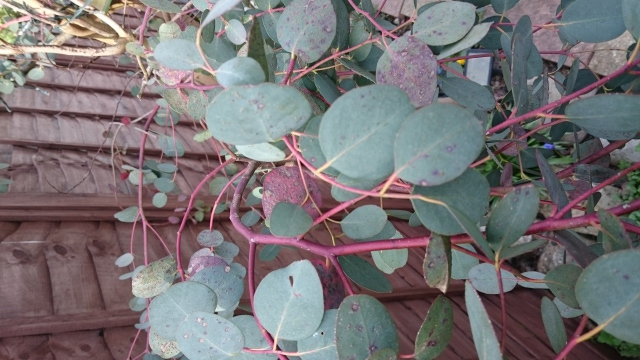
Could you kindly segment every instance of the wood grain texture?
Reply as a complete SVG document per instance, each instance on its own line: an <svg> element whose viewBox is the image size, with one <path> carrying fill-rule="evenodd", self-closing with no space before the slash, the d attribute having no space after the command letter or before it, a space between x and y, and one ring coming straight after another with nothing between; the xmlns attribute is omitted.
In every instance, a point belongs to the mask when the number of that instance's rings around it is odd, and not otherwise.
<svg viewBox="0 0 640 360"><path fill-rule="evenodd" d="M58 333L50 335L49 345L51 350L57 359L81 359L104 360L112 360L114 359L106 345L101 331L82 331Z"/></svg>

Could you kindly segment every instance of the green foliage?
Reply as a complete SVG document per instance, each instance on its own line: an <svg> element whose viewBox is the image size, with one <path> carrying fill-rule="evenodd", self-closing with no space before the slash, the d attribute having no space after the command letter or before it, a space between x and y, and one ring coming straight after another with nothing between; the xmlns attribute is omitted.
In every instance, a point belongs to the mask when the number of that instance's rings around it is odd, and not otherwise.
<svg viewBox="0 0 640 360"><path fill-rule="evenodd" d="M480 359L502 359L501 347L479 293L505 294L517 286L550 290L554 298L542 298L540 313L553 350L564 355L576 345L568 341L561 319L585 315L621 341L639 343L637 229L619 218L639 207L637 173L631 173L627 189L630 205L577 216L570 210L593 210L596 183L619 181L617 172L598 162L607 150L594 149L575 134L582 129L591 137L625 141L637 137L640 88L637 43L628 49L628 62L606 79L583 68L573 46L579 42L599 42L615 38L626 30L638 39L640 9L633 0L610 2L587 0L566 1L542 23L533 23L528 13L514 25L507 18L519 0L442 1L422 7L407 22L393 23L369 1L314 0L194 1L195 12L166 0L143 0L153 10L145 34L129 33L121 48L144 70L134 75L145 77L131 93L143 94L143 86L153 84L161 96L151 129L166 163L147 160L142 168L122 166L128 182L158 209L184 199L182 159L191 149L175 128L194 120L202 125L193 139L211 144L219 152L210 156L214 172L201 184L215 200L199 200L192 194L187 208L176 209L182 220L212 224L196 236L203 249L154 261L132 253L116 260L123 267L141 259L146 265L121 276L132 279L135 310L148 309L149 323L142 319L139 328L149 327L149 346L155 354L167 358L183 354L191 359L274 359L278 356L303 359L395 359L409 354L399 354L397 332L391 316L376 298L353 292L352 283L372 292L392 292L392 280L410 260L410 247L426 248L423 269L426 284L446 292L451 279L466 280L465 299L473 339ZM414 358L427 360L441 355L453 331L452 303L441 296L433 304L416 337ZM551 240L563 247L577 265L566 263L548 273L510 271L504 262L537 249ZM255 264L256 249L260 261L270 261L292 248L313 253L318 258L293 262L257 278L234 260L242 247L225 238L226 233L240 234L250 244L248 269L265 269ZM1 62L0 92L6 94L44 76L42 65L27 58ZM464 77L472 58L488 56L501 63L508 94L496 97L494 90ZM544 70L542 55L551 51L572 62L568 73ZM600 243L590 248L572 228L593 225L601 231ZM533 32L556 33L563 47L538 50ZM119 221L132 223L144 219L146 208L131 207L114 214ZM422 237L403 238L401 222L422 228ZM17 44L26 44L11 24L0 36ZM556 86L562 98L550 104L549 86ZM229 218L234 229L215 229L221 218ZM494 51L469 56L466 51L477 46ZM438 103L438 94L445 94L457 104ZM158 16L155 11L176 14L172 22ZM85 10L75 7L68 18L84 16ZM487 5L500 16L483 18ZM538 236L531 242L519 243L524 234ZM175 260L191 255L186 269ZM0 191L8 190L10 179L1 179ZM4 10L3 23L18 16ZM235 315L236 308L252 311L251 315ZM245 277L256 290L246 291ZM572 203L578 196L587 203Z"/></svg>

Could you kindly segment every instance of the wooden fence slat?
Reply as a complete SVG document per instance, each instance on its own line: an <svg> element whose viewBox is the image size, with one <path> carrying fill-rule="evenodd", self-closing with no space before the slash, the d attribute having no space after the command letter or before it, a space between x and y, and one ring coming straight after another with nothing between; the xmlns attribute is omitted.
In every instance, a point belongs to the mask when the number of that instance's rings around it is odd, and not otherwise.
<svg viewBox="0 0 640 360"><path fill-rule="evenodd" d="M40 316L24 316L6 319L0 319L0 338L16 336L25 336L43 334L50 334L70 331L91 330L123 326L132 326L138 322L140 314L127 309L128 310L108 311L100 310L75 314Z"/></svg>
<svg viewBox="0 0 640 360"><path fill-rule="evenodd" d="M95 360L115 360L106 345L100 331L92 330L94 331L80 331L52 334L49 340L49 346L57 359L79 359L83 358Z"/></svg>
<svg viewBox="0 0 640 360"><path fill-rule="evenodd" d="M104 340L114 359L119 360L127 359L131 346L138 332L139 331L132 326L128 326L124 327L117 327L109 328L104 330ZM138 336L132 354L134 358L145 350L144 344L148 335L143 329Z"/></svg>
<svg viewBox="0 0 640 360"><path fill-rule="evenodd" d="M131 292L131 280L118 280L119 276L130 271L128 267L121 268L115 265L115 260L125 252L121 250L117 237L113 223L100 222L99 228L93 233L88 235L87 242L87 247L91 255L96 274L99 281L99 285L106 310L124 310L129 309L128 302L133 296Z"/></svg>
<svg viewBox="0 0 640 360"><path fill-rule="evenodd" d="M42 222L38 223L22 223L19 228L0 243L0 293L0 320L12 317L22 317L48 315L53 313L49 275L43 249L45 239L54 224Z"/></svg>
<svg viewBox="0 0 640 360"><path fill-rule="evenodd" d="M24 336L8 337L0 339L0 358L4 359L37 360L55 360L54 356L49 347L49 337L45 335L38 336Z"/></svg>
<svg viewBox="0 0 640 360"><path fill-rule="evenodd" d="M54 310L54 314L58 315L65 314L73 314L103 310L104 304L98 281L89 251L86 246L87 238L97 230L97 223L93 222L76 223L68 222L63 222L55 233L46 237L45 254L50 275Z"/></svg>

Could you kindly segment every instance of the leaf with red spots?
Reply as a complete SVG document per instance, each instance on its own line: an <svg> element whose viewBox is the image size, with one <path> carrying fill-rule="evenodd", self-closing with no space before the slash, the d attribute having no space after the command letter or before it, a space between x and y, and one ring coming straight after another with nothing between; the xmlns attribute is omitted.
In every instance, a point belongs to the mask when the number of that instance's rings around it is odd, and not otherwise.
<svg viewBox="0 0 640 360"><path fill-rule="evenodd" d="M327 51L336 35L337 21L335 12L332 4L330 0L294 0L288 4L280 17L277 26L277 37L283 49L296 55L304 62L308 63L313 62L321 58L323 54Z"/></svg>
<svg viewBox="0 0 640 360"><path fill-rule="evenodd" d="M300 206L314 219L321 216L316 206L322 206L322 195L319 187L310 175L304 172L304 178L301 174L299 168L283 166L275 168L266 175L263 181L263 188L262 203L264 214L268 219L271 215L271 213L277 203L285 202ZM307 195L307 188L309 192Z"/></svg>
<svg viewBox="0 0 640 360"><path fill-rule="evenodd" d="M339 359L366 359L377 351L388 348L397 352L399 349L397 329L392 319L382 303L370 295L351 295L343 301L338 310L338 318L336 324L336 346Z"/></svg>
<svg viewBox="0 0 640 360"><path fill-rule="evenodd" d="M482 126L472 113L467 110L456 105L437 103L420 109L409 115L400 127L395 139L394 149L395 171L401 179L422 186L433 186L443 184L460 176L476 158L484 147L484 132Z"/></svg>
<svg viewBox="0 0 640 360"><path fill-rule="evenodd" d="M319 259L312 259L311 262L316 269L320 279L323 289L325 310L333 309L337 309L345 297L345 289L343 284L335 267L331 265L327 266L326 261Z"/></svg>
<svg viewBox="0 0 640 360"><path fill-rule="evenodd" d="M426 281L429 286L437 288L444 293L446 293L451 277L452 259L450 237L432 233L430 240L427 246L423 267L424 275Z"/></svg>
<svg viewBox="0 0 640 360"><path fill-rule="evenodd" d="M453 330L453 307L450 300L442 296L438 296L436 300L431 306L427 315L417 335L415 343L415 349L414 356L416 360L428 360L433 359L440 355L445 349L451 338Z"/></svg>
<svg viewBox="0 0 640 360"><path fill-rule="evenodd" d="M402 89L409 97L412 104L416 107L420 107L428 105L432 103L437 89L437 76L436 71L438 67L437 62L429 46L414 36L403 36L392 43L378 61L376 72L376 80L378 84L387 84L394 85Z"/></svg>

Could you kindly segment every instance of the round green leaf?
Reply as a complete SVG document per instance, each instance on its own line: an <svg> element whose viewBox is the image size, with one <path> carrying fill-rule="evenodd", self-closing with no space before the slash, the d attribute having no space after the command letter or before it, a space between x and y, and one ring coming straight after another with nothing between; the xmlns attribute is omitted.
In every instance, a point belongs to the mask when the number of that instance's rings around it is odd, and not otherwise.
<svg viewBox="0 0 640 360"><path fill-rule="evenodd" d="M234 260L232 259L239 254L239 247L231 242L226 241L214 248L216 255L222 258L228 262L226 263L230 263Z"/></svg>
<svg viewBox="0 0 640 360"><path fill-rule="evenodd" d="M283 151L269 143L259 143L261 144L245 145L237 145L236 147L239 153L248 158L259 161L264 162L275 162L280 161L285 159L286 155Z"/></svg>
<svg viewBox="0 0 640 360"><path fill-rule="evenodd" d="M172 182L170 178L159 178L155 180L154 181L154 186L160 191L164 193L169 192L173 190L175 186L173 182Z"/></svg>
<svg viewBox="0 0 640 360"><path fill-rule="evenodd" d="M397 269L401 268L405 266L408 260L408 249L393 249L395 250L390 250L372 251L371 254L375 264L380 270L388 274L392 273Z"/></svg>
<svg viewBox="0 0 640 360"><path fill-rule="evenodd" d="M179 323L177 331L177 340L179 348L184 355L192 359L207 360L217 360L222 359L239 354L244 346L244 340L242 332L234 323L219 316L211 313L197 311L188 315L186 319Z"/></svg>
<svg viewBox="0 0 640 360"><path fill-rule="evenodd" d="M267 350L269 349L269 345L257 325L256 320L253 316L247 315L232 316L229 320L237 326L241 331L244 337L245 346L246 348ZM244 353L244 352L233 358L235 360L276 360L278 355L270 354L258 354Z"/></svg>
<svg viewBox="0 0 640 360"><path fill-rule="evenodd" d="M476 44L483 39L490 29L491 27L491 23L480 23L482 24L475 25L462 39L455 43L450 45L446 46L442 49L437 57L438 60L443 59L451 55L455 54L472 46Z"/></svg>
<svg viewBox="0 0 640 360"><path fill-rule="evenodd" d="M344 234L353 239L362 239L374 236L382 231L387 221L387 214L383 209L375 205L365 205L355 209L341 220L341 226Z"/></svg>
<svg viewBox="0 0 640 360"><path fill-rule="evenodd" d="M486 111L495 108L496 102L493 93L487 88L473 81L456 77L441 77L442 91L448 96L471 111L482 110Z"/></svg>
<svg viewBox="0 0 640 360"><path fill-rule="evenodd" d="M640 123L636 115L640 112L640 96L636 95L618 94L611 95L598 95L578 100L568 105L566 109L565 114L569 120L594 136L610 140L624 140L633 138L640 129Z"/></svg>
<svg viewBox="0 0 640 360"><path fill-rule="evenodd" d="M397 329L392 319L382 303L368 295L353 295L347 297L341 304L338 310L337 320L335 329L336 347L339 359L366 359L377 351L382 349L389 348L397 352L399 349Z"/></svg>
<svg viewBox="0 0 640 360"><path fill-rule="evenodd" d="M636 40L640 40L640 2L633 0L622 0L622 11L624 23L627 29L633 36Z"/></svg>
<svg viewBox="0 0 640 360"><path fill-rule="evenodd" d="M226 32L227 37L233 44L237 45L241 45L246 42L247 34L246 30L243 24L239 20L235 19L232 19L228 21L226 28Z"/></svg>
<svg viewBox="0 0 640 360"><path fill-rule="evenodd" d="M277 25L277 37L284 50L294 54L302 61L308 63L318 60L329 48L336 34L337 21L336 16L331 0L293 0L286 7L279 19Z"/></svg>
<svg viewBox="0 0 640 360"><path fill-rule="evenodd" d="M548 289L548 286L543 281L542 283L536 282L529 282L519 279L518 280L518 285L519 285L526 288L537 289ZM542 280L545 278L546 274L535 271L527 271L522 273L522 275L527 277L528 278Z"/></svg>
<svg viewBox="0 0 640 360"><path fill-rule="evenodd" d="M28 72L27 75L28 78L35 81L40 80L45 76L45 74L44 70L40 67L35 67Z"/></svg>
<svg viewBox="0 0 640 360"><path fill-rule="evenodd" d="M301 206L285 202L281 202L276 204L271 213L269 219L270 225L269 227L272 234L279 237L296 237L304 234L310 230L313 223L313 219Z"/></svg>
<svg viewBox="0 0 640 360"><path fill-rule="evenodd" d="M209 104L208 98L203 91L194 91L189 94L187 105L187 111L189 115L193 118L197 120L201 120L205 118L207 108Z"/></svg>
<svg viewBox="0 0 640 360"><path fill-rule="evenodd" d="M194 282L182 282L172 286L165 292L156 297L151 303L149 307L149 321L154 331L160 336L168 340L176 341L176 331L179 323L185 319L191 313L197 311L201 311L213 313L216 307L217 298L213 290L202 284Z"/></svg>
<svg viewBox="0 0 640 360"><path fill-rule="evenodd" d="M500 292L498 279L494 265L486 263L482 263L473 267L469 272L468 279L477 291L487 294L499 294ZM511 273L501 269L501 274L503 290L504 293L508 292L514 289L517 284L517 278Z"/></svg>
<svg viewBox="0 0 640 360"><path fill-rule="evenodd" d="M384 53L377 63L376 76L376 82L379 84L388 84L397 86L407 93L412 104L416 107L420 107L428 105L432 103L437 89L437 75L436 70L438 66L437 62L429 46L414 36L403 36L392 43Z"/></svg>
<svg viewBox="0 0 640 360"><path fill-rule="evenodd" d="M172 358L180 353L180 349L178 347L178 343L175 341L168 340L161 337L151 328L149 335L149 345L151 349L163 359L168 359Z"/></svg>
<svg viewBox="0 0 640 360"><path fill-rule="evenodd" d="M461 212L472 222L478 222L485 214L489 199L489 185L486 179L480 173L473 169L468 169L460 176L454 180L442 185L428 187L414 186L413 194L420 195L429 199L441 202ZM412 203L416 213L423 225L434 232L445 235L451 235L463 233L464 229L445 206L416 199L411 199Z"/></svg>
<svg viewBox="0 0 640 360"><path fill-rule="evenodd" d="M381 144L392 144L402 122L414 109L405 93L397 87L386 85L371 85L350 91L338 98L324 115L320 124L319 135L319 140L322 151L326 157L328 164L340 172L352 178L365 179L381 179L390 175L393 170L393 150L388 146L381 146Z"/></svg>
<svg viewBox="0 0 640 360"><path fill-rule="evenodd" d="M438 103L418 110L412 114L404 121L397 134L394 146L395 170L399 177L414 184L424 186L431 186L443 184L460 176L476 158L484 146L484 132L480 123L474 115L468 111L455 105Z"/></svg>
<svg viewBox="0 0 640 360"><path fill-rule="evenodd" d="M203 52L207 58L209 64L215 69L216 69L223 63L236 56L237 53L233 44L228 40L224 37L220 37L214 36L210 43L205 42L201 42L201 47Z"/></svg>
<svg viewBox="0 0 640 360"><path fill-rule="evenodd" d="M130 265L133 261L134 260L134 256L130 253L125 253L116 259L115 264L116 266L121 267L126 267Z"/></svg>
<svg viewBox="0 0 640 360"><path fill-rule="evenodd" d="M216 265L207 267L195 273L190 280L206 285L214 291L217 297L217 306L216 311L225 310L235 305L240 299L244 291L244 287L243 276L232 270L231 266L225 265Z"/></svg>
<svg viewBox="0 0 640 360"><path fill-rule="evenodd" d="M135 275L132 280L132 292L134 296L141 298L150 298L159 295L169 288L173 282L177 268L177 262L171 257L169 256L151 263Z"/></svg>
<svg viewBox="0 0 640 360"><path fill-rule="evenodd" d="M418 332L415 342L415 347L414 356L416 360L429 360L434 359L441 354L447 346L451 338L453 331L453 306L450 300L442 296L438 296L431 306L427 315Z"/></svg>
<svg viewBox="0 0 640 360"><path fill-rule="evenodd" d="M157 10L169 13L178 13L181 11L181 7L168 0L140 0L145 5Z"/></svg>
<svg viewBox="0 0 640 360"><path fill-rule="evenodd" d="M580 0L574 0L564 11L560 22L563 26L563 30L570 36L579 41L590 43L595 43L608 41L617 38L626 30L622 13L622 1Z"/></svg>
<svg viewBox="0 0 640 360"><path fill-rule="evenodd" d="M545 276L545 280L549 288L553 294L561 299L564 303L573 308L580 308L580 305L576 298L575 287L577 281L582 272L581 268L575 265L563 264L552 270Z"/></svg>
<svg viewBox="0 0 640 360"><path fill-rule="evenodd" d="M430 7L419 15L414 25L413 30L414 36L426 43L433 46L447 45L456 42L465 36L473 26L475 21L475 8L472 4L456 1L451 2L442 2Z"/></svg>
<svg viewBox="0 0 640 360"><path fill-rule="evenodd" d="M260 251L259 255L259 259L266 262L275 259L279 253L281 248L279 245L275 245L269 244L270 245L267 245Z"/></svg>
<svg viewBox="0 0 640 360"><path fill-rule="evenodd" d="M263 70L259 63L252 58L246 57L235 57L222 64L216 71L216 77L219 83L226 88L237 85L247 85L258 84L264 82L266 78Z"/></svg>
<svg viewBox="0 0 640 360"><path fill-rule="evenodd" d="M227 178L223 177L215 177L209 184L209 189L211 194L216 196L221 194L224 188L225 188L229 181Z"/></svg>
<svg viewBox="0 0 640 360"><path fill-rule="evenodd" d="M210 230L206 229L198 233L197 240L200 245L204 247L213 247L218 246L223 243L224 239L223 234L216 230Z"/></svg>
<svg viewBox="0 0 640 360"><path fill-rule="evenodd" d="M132 206L114 214L115 218L122 222L129 223L135 222L138 216L139 208L136 206Z"/></svg>
<svg viewBox="0 0 640 360"><path fill-rule="evenodd" d="M15 87L14 83L12 81L5 79L0 79L0 93L4 94L8 94L7 95L12 93Z"/></svg>
<svg viewBox="0 0 640 360"><path fill-rule="evenodd" d="M580 316L584 314L584 311L581 309L576 309L572 308L565 304L557 297L555 297L553 301L553 302L559 310L560 314L563 318L572 318Z"/></svg>
<svg viewBox="0 0 640 360"><path fill-rule="evenodd" d="M365 24L366 19L357 19L353 24L351 30L349 34L349 43L350 47L354 47L369 39L371 35L369 31L367 31ZM370 52L374 44L366 44L359 47L352 51L351 54L355 61L362 61L366 59Z"/></svg>
<svg viewBox="0 0 640 360"><path fill-rule="evenodd" d="M301 358L303 360L338 360L335 341L335 329L338 310L334 309L325 311L322 321L314 333L309 337L298 341L298 352L302 353Z"/></svg>
<svg viewBox="0 0 640 360"><path fill-rule="evenodd" d="M263 326L275 339L298 340L306 338L312 335L321 323L324 312L323 290L316 270L308 260L294 262L285 268L271 272L260 282L255 293L255 315Z"/></svg>
<svg viewBox="0 0 640 360"><path fill-rule="evenodd" d="M606 323L605 331L622 340L636 344L640 344L640 250L635 249L614 252L606 254L592 262L583 272L578 279L575 288L576 297L580 306L589 318L602 325Z"/></svg>
<svg viewBox="0 0 640 360"><path fill-rule="evenodd" d="M366 190L371 190L381 183L382 179L354 179L347 176L341 173L336 179L337 182L343 185L359 189ZM344 202L355 199L361 195L344 189L332 184L331 190L331 194L334 199L340 202Z"/></svg>
<svg viewBox="0 0 640 360"><path fill-rule="evenodd" d="M256 211L252 210L242 215L241 220L241 221L245 226L250 227L254 225L259 222L262 218L260 216Z"/></svg>
<svg viewBox="0 0 640 360"><path fill-rule="evenodd" d="M390 293L392 290L392 286L388 279L375 267L365 260L355 255L339 256L338 259L340 265L341 265L346 275L355 283L362 287L375 292L384 293Z"/></svg>
<svg viewBox="0 0 640 360"><path fill-rule="evenodd" d="M204 61L201 56L195 43L194 42L182 39L169 39L159 43L154 50L154 58L164 66L170 69L179 70L194 70L204 66Z"/></svg>
<svg viewBox="0 0 640 360"><path fill-rule="evenodd" d="M162 151L166 156L173 157L180 157L184 155L185 150L182 142L178 139L171 136L161 136L158 140L158 145Z"/></svg>
<svg viewBox="0 0 640 360"><path fill-rule="evenodd" d="M567 342L566 332L564 324L557 307L547 296L542 298L541 309L542 318L546 334L549 339L554 352L558 353L563 349Z"/></svg>
<svg viewBox="0 0 640 360"><path fill-rule="evenodd" d="M162 172L165 173L171 174L176 172L178 169L174 164L170 163L161 163L157 164L157 169Z"/></svg>
<svg viewBox="0 0 640 360"><path fill-rule="evenodd" d="M303 94L293 87L265 83L258 85L249 85L233 87L222 92L214 98L207 111L206 119L209 130L216 139L234 145L249 145L275 141L292 131L302 127L312 114L310 105Z"/></svg>
<svg viewBox="0 0 640 360"><path fill-rule="evenodd" d="M520 0L491 0L491 4L497 14L503 14L507 11L515 6L519 1Z"/></svg>
<svg viewBox="0 0 640 360"><path fill-rule="evenodd" d="M168 200L168 198L166 194L162 192L155 193L152 199L152 203L155 207L159 208L163 208L166 204Z"/></svg>

